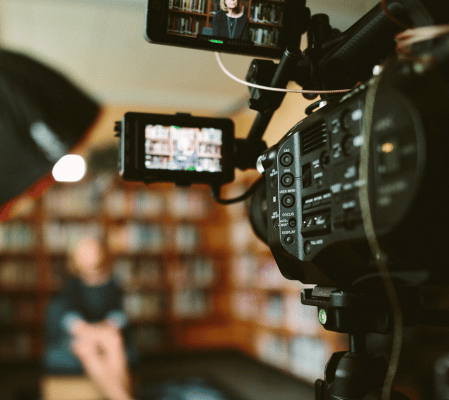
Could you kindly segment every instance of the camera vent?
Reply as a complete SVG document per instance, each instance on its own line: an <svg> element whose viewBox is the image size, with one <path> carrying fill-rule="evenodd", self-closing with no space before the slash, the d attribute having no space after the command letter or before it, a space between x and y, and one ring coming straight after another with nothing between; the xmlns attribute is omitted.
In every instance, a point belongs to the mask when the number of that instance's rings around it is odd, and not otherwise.
<svg viewBox="0 0 449 400"><path fill-rule="evenodd" d="M304 189L311 186L312 184L312 168L311 163L308 163L302 166L302 177L303 189Z"/></svg>
<svg viewBox="0 0 449 400"><path fill-rule="evenodd" d="M327 141L327 134L326 123L323 119L311 125L303 130L300 135L301 139L301 154L304 155L325 145Z"/></svg>

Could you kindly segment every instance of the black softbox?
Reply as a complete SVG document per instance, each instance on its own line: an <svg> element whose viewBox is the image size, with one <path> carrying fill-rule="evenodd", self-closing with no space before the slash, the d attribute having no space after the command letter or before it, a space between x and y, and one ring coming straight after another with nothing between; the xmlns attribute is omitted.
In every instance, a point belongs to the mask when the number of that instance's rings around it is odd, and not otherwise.
<svg viewBox="0 0 449 400"><path fill-rule="evenodd" d="M24 54L4 50L0 50L0 205L18 195L50 172L56 162L85 137L100 112L99 104L60 73L48 66Z"/></svg>

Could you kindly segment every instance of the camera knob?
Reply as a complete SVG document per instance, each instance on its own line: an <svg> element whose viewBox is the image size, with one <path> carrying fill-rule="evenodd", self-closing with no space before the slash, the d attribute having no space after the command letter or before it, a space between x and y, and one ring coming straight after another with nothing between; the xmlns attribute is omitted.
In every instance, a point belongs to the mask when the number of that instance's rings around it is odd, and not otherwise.
<svg viewBox="0 0 449 400"><path fill-rule="evenodd" d="M276 158L277 153L276 149L270 149L265 152L258 158L256 163L256 167L259 173L263 174L267 168L268 169L271 166L273 162Z"/></svg>

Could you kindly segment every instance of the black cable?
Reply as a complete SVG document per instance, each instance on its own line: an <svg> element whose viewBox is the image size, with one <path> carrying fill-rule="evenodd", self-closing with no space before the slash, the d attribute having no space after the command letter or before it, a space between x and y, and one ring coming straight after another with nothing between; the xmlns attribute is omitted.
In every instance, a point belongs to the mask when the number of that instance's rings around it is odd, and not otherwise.
<svg viewBox="0 0 449 400"><path fill-rule="evenodd" d="M240 196L232 199L224 199L220 198L220 195L221 187L212 186L211 189L213 199L219 203L220 204L228 205L243 201L247 199L255 192L257 188L257 184L259 180L256 180L246 192Z"/></svg>

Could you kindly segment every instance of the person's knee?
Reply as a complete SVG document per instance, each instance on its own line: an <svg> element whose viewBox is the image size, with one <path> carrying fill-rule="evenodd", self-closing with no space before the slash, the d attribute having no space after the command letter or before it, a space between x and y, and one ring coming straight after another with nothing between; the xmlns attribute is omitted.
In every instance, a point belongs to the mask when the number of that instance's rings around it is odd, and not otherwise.
<svg viewBox="0 0 449 400"><path fill-rule="evenodd" d="M105 333L105 335L104 340L108 347L114 349L118 350L124 348L124 343L122 335L120 330L115 328L109 328Z"/></svg>

